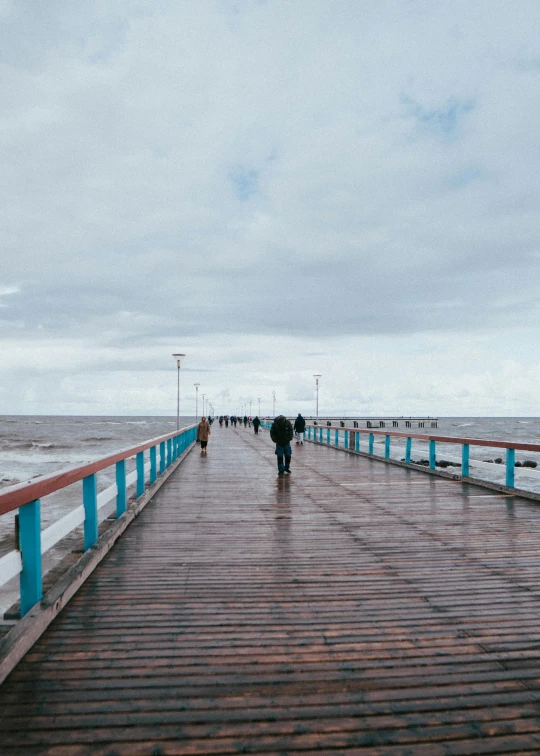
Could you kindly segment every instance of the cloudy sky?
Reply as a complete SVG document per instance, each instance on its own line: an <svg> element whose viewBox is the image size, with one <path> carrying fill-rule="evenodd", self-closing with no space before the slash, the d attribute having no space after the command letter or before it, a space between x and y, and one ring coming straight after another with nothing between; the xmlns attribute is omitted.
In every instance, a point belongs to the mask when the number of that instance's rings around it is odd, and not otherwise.
<svg viewBox="0 0 540 756"><path fill-rule="evenodd" d="M194 381L221 412L232 411L261 396L262 412L270 412L272 391L276 390L277 410L313 412L315 373L321 373L320 411L336 414L540 415L540 169L540 3L536 0L93 0L0 0L0 414L175 414L176 370L171 352L184 351L182 413L194 411Z"/></svg>

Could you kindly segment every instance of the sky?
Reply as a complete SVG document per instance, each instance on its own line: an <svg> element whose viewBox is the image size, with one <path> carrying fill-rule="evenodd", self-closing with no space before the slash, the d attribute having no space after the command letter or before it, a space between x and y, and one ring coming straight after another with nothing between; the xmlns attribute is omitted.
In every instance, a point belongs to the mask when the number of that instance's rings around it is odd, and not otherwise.
<svg viewBox="0 0 540 756"><path fill-rule="evenodd" d="M173 352L186 353L181 370L181 414L194 414L196 382L218 412L238 412L248 405L270 415L275 390L276 412L314 414L316 374L320 374L319 407L321 415L540 415L540 138L540 3L536 0L127 0L74 3L70 0L0 0L0 414L175 415L177 378Z"/></svg>

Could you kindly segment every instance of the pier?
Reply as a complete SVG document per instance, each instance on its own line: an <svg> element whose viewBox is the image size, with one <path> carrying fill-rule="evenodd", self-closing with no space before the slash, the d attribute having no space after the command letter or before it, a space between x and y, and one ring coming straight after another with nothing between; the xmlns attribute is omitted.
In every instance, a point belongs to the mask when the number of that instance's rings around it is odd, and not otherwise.
<svg viewBox="0 0 540 756"><path fill-rule="evenodd" d="M293 445L292 476L277 477L275 453L267 431L214 427L206 457L193 444L193 430L134 452L149 455L147 475L141 455L134 475L138 488L131 503L125 498L125 468L115 494L124 497L113 538L97 533L97 492L86 484L86 511L92 525L85 526L87 577L32 644L0 688L0 752L15 756L30 754L125 756L264 754L404 756L465 756L471 754L539 754L540 746L540 506L513 490L492 490L461 478L376 457L359 435L319 429L301 446ZM0 642L0 659L70 591L68 578L61 590L24 608L22 620ZM27 597L38 589L35 573ZM158 489L159 473L167 479Z"/></svg>

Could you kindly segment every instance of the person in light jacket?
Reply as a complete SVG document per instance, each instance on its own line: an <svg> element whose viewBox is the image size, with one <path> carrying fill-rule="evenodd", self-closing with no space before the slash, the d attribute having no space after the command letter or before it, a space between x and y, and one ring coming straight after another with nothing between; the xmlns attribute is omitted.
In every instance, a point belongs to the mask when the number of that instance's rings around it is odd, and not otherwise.
<svg viewBox="0 0 540 756"><path fill-rule="evenodd" d="M207 454L207 447L209 436L211 433L210 426L203 415L200 422L197 427L197 437L201 444L201 453Z"/></svg>

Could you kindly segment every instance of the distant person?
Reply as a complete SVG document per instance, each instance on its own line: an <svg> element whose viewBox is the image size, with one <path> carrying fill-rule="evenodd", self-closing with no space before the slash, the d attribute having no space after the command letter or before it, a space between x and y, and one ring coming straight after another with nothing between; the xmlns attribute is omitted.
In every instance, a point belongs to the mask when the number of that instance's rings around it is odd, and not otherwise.
<svg viewBox="0 0 540 756"><path fill-rule="evenodd" d="M277 456L278 474L291 473L290 466L292 452L290 442L293 438L294 433L292 425L288 419L283 415L279 415L274 421L271 427L270 432L271 439L276 445L275 453Z"/></svg>
<svg viewBox="0 0 540 756"><path fill-rule="evenodd" d="M261 423L257 415L253 420L253 426L255 435L256 434L258 434L259 427Z"/></svg>
<svg viewBox="0 0 540 756"><path fill-rule="evenodd" d="M207 447L209 436L211 433L210 426L206 420L206 417L203 416L200 422L197 427L197 437L201 444L201 454L207 454Z"/></svg>
<svg viewBox="0 0 540 756"><path fill-rule="evenodd" d="M306 423L305 419L302 416L300 412L295 421L294 426L294 430L296 438L296 444L303 444L304 435Z"/></svg>
<svg viewBox="0 0 540 756"><path fill-rule="evenodd" d="M224 418L225 422L225 427L228 428L229 424L229 416L227 415L226 414Z"/></svg>
<svg viewBox="0 0 540 756"><path fill-rule="evenodd" d="M223 418L224 420L223 416L220 416L219 419L219 424L221 428L223 425Z"/></svg>
<svg viewBox="0 0 540 756"><path fill-rule="evenodd" d="M248 418L246 414L243 419L244 427L247 427Z"/></svg>

